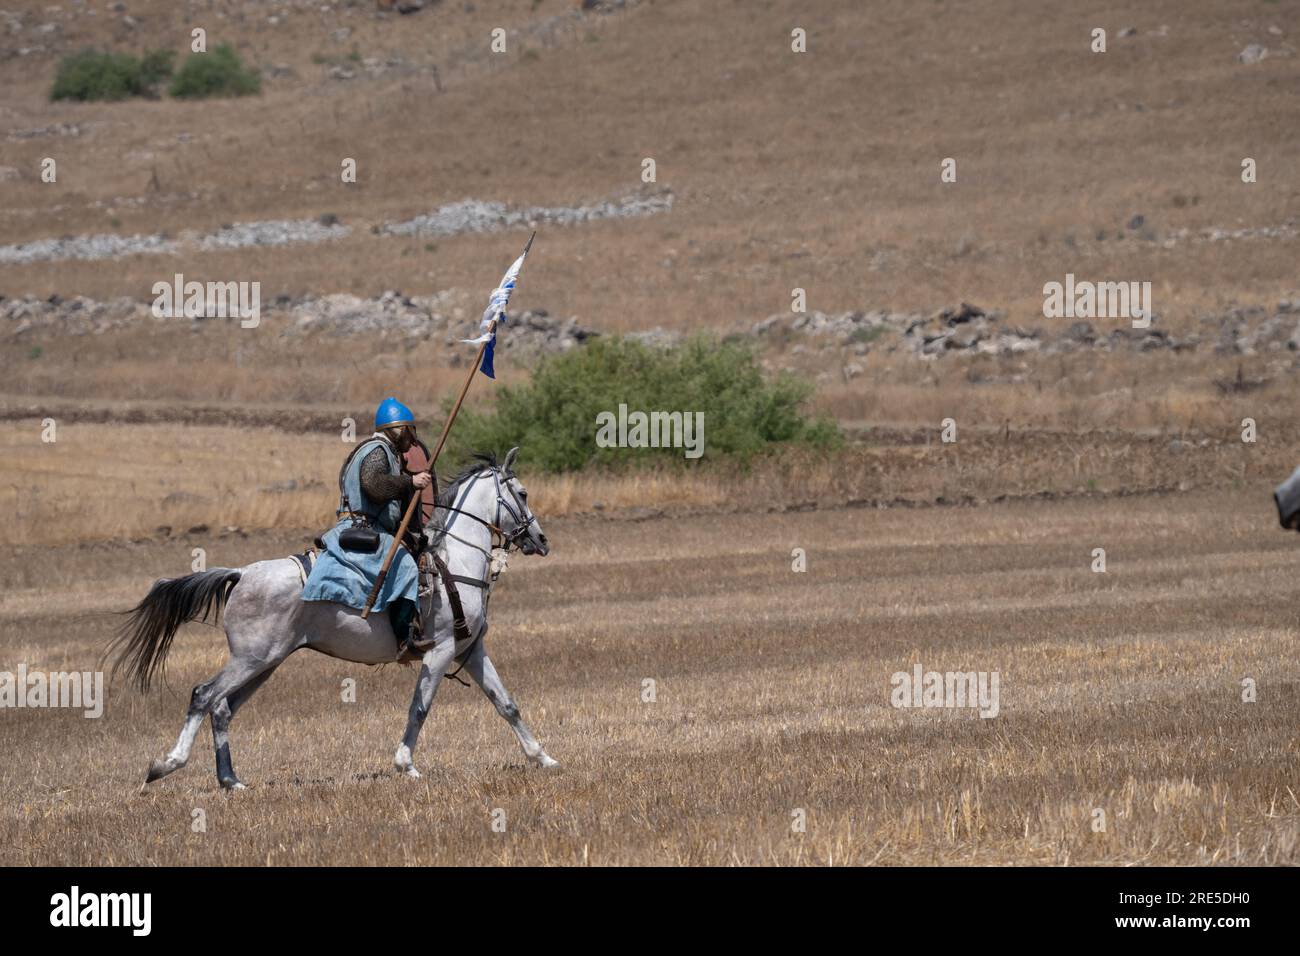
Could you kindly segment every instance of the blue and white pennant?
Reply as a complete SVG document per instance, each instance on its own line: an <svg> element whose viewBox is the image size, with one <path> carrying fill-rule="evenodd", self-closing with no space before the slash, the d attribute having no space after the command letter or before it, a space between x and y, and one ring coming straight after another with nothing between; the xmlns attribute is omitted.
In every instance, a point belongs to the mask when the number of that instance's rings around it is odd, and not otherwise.
<svg viewBox="0 0 1300 956"><path fill-rule="evenodd" d="M488 305L480 322L480 336L462 341L469 344L478 345L486 343L480 370L486 376L494 379L494 352L497 328L506 323L505 309L516 286L525 259L535 237L535 231L530 237L523 251L506 272L498 287L491 294Z"/></svg>

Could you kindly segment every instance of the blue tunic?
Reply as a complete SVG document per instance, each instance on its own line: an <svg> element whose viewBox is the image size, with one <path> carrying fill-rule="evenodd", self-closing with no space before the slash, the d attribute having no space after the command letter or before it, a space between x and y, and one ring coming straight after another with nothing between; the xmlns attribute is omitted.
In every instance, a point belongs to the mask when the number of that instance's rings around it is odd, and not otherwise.
<svg viewBox="0 0 1300 956"><path fill-rule="evenodd" d="M372 527L380 534L380 545L372 555L344 550L339 543L339 534L354 523L350 517L342 516L336 526L321 536L326 548L319 556L307 580L301 596L303 601L331 601L362 609L390 547L402 514L399 502L394 500L385 503L371 502L361 489L360 470L363 460L377 447L384 448L390 474L400 474L400 465L396 453L388 443L374 437L359 447L349 460L341 481L343 497L339 510L341 516L346 510L370 516ZM383 611L396 599L418 600L418 571L413 555L403 546L398 549L383 586L373 606L373 611Z"/></svg>

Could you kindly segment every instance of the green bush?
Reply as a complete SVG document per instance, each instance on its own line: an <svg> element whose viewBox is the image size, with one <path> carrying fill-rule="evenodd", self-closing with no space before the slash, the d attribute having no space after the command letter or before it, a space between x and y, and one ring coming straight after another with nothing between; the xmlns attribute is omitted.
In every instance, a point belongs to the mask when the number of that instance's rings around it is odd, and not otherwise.
<svg viewBox="0 0 1300 956"><path fill-rule="evenodd" d="M152 88L161 84L173 75L175 55L174 51L161 49L146 52L140 62L140 74L142 82L148 87Z"/></svg>
<svg viewBox="0 0 1300 956"><path fill-rule="evenodd" d="M172 96L187 99L251 95L259 93L261 84L259 75L252 69L246 66L236 51L228 44L222 44L205 53L192 53L186 60L172 81L169 91Z"/></svg>
<svg viewBox="0 0 1300 956"><path fill-rule="evenodd" d="M704 413L704 458L727 456L743 461L777 444L800 443L828 447L840 444L839 432L830 420L811 420L803 408L813 389L810 383L787 374L766 376L748 346L698 336L675 348L655 349L624 338L599 338L584 347L542 361L528 384L500 387L493 408L483 412L463 408L451 433L451 458L467 458L472 451L492 451L500 455L512 445L522 446L527 465L549 471L572 471L591 465L621 466L630 464L685 460L681 448L601 448L596 445L597 416L604 411L617 415L620 403L631 411Z"/></svg>
<svg viewBox="0 0 1300 956"><path fill-rule="evenodd" d="M126 53L103 52L92 49L85 49L61 59L50 96L52 100L70 99L83 101L120 100L133 96L151 96L156 94L156 87L171 75L174 54L167 50L148 51L141 59Z"/></svg>

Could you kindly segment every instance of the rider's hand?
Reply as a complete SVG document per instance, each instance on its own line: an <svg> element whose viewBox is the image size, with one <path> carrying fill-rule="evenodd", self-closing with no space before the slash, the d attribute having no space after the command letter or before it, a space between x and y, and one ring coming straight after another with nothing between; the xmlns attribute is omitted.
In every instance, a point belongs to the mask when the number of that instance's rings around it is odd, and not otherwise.
<svg viewBox="0 0 1300 956"><path fill-rule="evenodd" d="M414 475L412 479L415 490L422 490L428 487L431 482L431 475L427 472L421 472Z"/></svg>

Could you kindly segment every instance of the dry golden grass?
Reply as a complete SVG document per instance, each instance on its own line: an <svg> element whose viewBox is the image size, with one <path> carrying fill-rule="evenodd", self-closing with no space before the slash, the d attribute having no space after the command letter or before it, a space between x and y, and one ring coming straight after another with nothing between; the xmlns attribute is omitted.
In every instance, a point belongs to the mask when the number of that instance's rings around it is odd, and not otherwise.
<svg viewBox="0 0 1300 956"><path fill-rule="evenodd" d="M260 528L325 526L337 502L336 474L347 449L336 434L286 436L267 429L196 428L177 425L107 426L74 422L58 426L56 442L42 443L39 424L0 424L0 448L4 448L0 476L11 517L5 539L32 543L89 541L150 535L162 525L180 531L202 524L215 532L228 525ZM294 482L293 490L279 490Z"/></svg>
<svg viewBox="0 0 1300 956"><path fill-rule="evenodd" d="M704 0L643 4L625 13L544 29L574 9L569 0L513 0L491 5L440 5L411 18L292 14L282 25L218 20L210 28L259 64L290 64L297 76L269 81L262 97L205 103L49 104L54 55L13 58L0 64L10 130L70 121L92 124L83 136L12 141L8 162L28 171L52 151L64 171L56 187L26 178L5 185L0 241L102 231L202 230L240 219L337 214L355 230L348 240L316 246L7 267L0 271L6 293L148 297L151 283L179 268L191 277L260 279L264 302L276 294L448 290L478 304L523 236L466 236L433 241L371 235L369 226L467 197L559 205L635 191L643 157L657 159L659 181L679 199L669 215L542 231L516 304L543 307L605 331L735 325L789 309L791 288L806 288L810 309L929 309L961 299L1010 310L1010 322L1041 323L1042 283L1076 275L1152 280L1163 327L1185 332L1202 312L1296 295L1297 238L1162 245L1116 234L1138 212L1160 237L1182 228L1274 226L1295 216L1300 105L1288 95L1300 60L1279 54L1247 67L1234 57L1251 40L1282 49L1295 40L1266 34L1268 24L1292 30L1296 0L1238 11L1207 0L1156 0L1130 16L1094 0L1028 14L1012 0L965 4L771 2L744 15ZM388 386L421 396L445 391L429 383L438 350L426 345L387 370L372 343L277 343L216 330L0 344L11 392L116 399L148 396L213 401L368 401ZM1138 423L1213 418L1211 378L1232 372L1210 359L1172 363L1132 400L1114 401L1138 370L1122 358L1090 357L1070 380L1073 399L964 383L952 398L996 423L1032 412L1060 424L1106 424L1133 405L1174 404L1138 414ZM931 366L885 358L835 400L852 418L921 421ZM313 56L346 54L354 45L361 55L440 65L441 95L427 75L333 82ZM128 46L182 45L189 29L167 0L140 0ZM67 31L66 46L125 41L104 16ZM494 25L522 30L506 57L485 52ZM346 187L336 176L342 156L359 158L362 182ZM1056 361L1028 360L1028 379L1056 383ZM1108 26L1110 52L1088 53L1088 30ZM810 53L789 53L791 25L809 30ZM1239 182L1242 154L1259 160L1259 183ZM958 158L958 183L939 183L939 160ZM329 39L339 25L355 31L342 45ZM870 415L883 383L886 416ZM1129 18L1140 35L1117 37ZM156 169L162 192L145 188Z"/></svg>
<svg viewBox="0 0 1300 956"><path fill-rule="evenodd" d="M746 18L701 0L647 4L618 17L591 17L547 47L523 41L508 55L485 52L492 26L526 27L572 9L569 2L518 0L469 11L447 7L414 18L347 18L356 33L342 46L330 42L330 18L294 16L277 28L223 25L255 62L292 64L299 77L271 83L262 97L227 102L90 105L45 102L55 58L6 62L13 128L62 120L100 122L90 135L57 142L67 170L59 194L30 179L13 187L5 232L17 239L104 228L112 216L122 232L208 227L236 219L335 213L364 225L467 196L555 204L635 189L643 156L657 157L660 181L682 195L680 208L663 218L548 232L530 269L529 294L552 308L623 327L704 321L738 312L758 317L787 307L792 285L808 287L812 308L852 308L874 301L930 308L958 297L1033 307L1044 279L1077 267L1150 274L1161 298L1265 295L1293 285L1294 245L1229 244L1169 251L1135 242L1094 243L1097 228L1113 233L1138 211L1157 229L1285 221L1296 195L1296 103L1279 93L1295 75L1295 60L1277 56L1248 69L1234 61L1238 50L1268 23L1287 21L1286 8L1261 7L1255 19L1206 0L1145 4L1139 37L1112 40L1107 55L1087 52L1088 29L1115 17L1104 3L1088 3L1031 17L1009 0L938 9L897 0L876 5L774 3ZM261 274L274 291L408 288L417 280L478 289L502 238L444 240L419 268L401 254L423 242L373 238L361 231L352 241L315 248L215 253L189 266ZM65 263L16 272L33 291L137 292L156 267L144 260L129 267ZM365 57L399 53L423 64L442 63L443 95L424 77L334 82L310 57L355 46ZM165 0L139 4L133 45L181 45L188 31ZM1244 143L1262 164L1261 182L1246 188L1237 178ZM50 151L40 139L14 143L15 160L25 168ZM144 188L156 168L166 196L199 193L195 202L164 205ZM363 178L354 188L338 182L339 159L357 155ZM944 155L960 159L956 188L940 185L937 166ZM797 22L809 31L811 53L789 53L789 27ZM67 42L108 41L106 17ZM894 261L863 275L881 249ZM973 252L954 255L958 239L970 235ZM140 207L94 207L140 196ZM1148 35L1162 21L1172 26L1167 38ZM458 50L475 62L454 66Z"/></svg>
<svg viewBox="0 0 1300 956"><path fill-rule="evenodd" d="M388 771L415 677L405 668L366 669L306 653L292 658L233 723L235 765L254 789L231 797L217 789L205 733L187 769L137 795L146 764L173 741L191 685L221 666L225 642L209 628L188 628L175 647L170 689L142 698L120 686L99 721L65 711L5 711L0 718L0 861L11 864L436 864L747 864L980 863L1223 864L1300 862L1300 811L1293 776L1298 737L1294 539L1274 529L1265 488L1245 493L994 506L980 509L858 510L620 522L573 518L550 521L553 556L514 562L495 600L489 649L530 724L564 769L552 774L526 769L508 730L477 691L444 684L416 756L427 777L414 783ZM50 669L92 667L114 624L109 613L190 560L181 542L17 550L5 559L32 606L0 606L3 665ZM996 719L889 707L890 675L913 667L999 671L1002 711ZM222 542L210 560L234 565L289 550L293 539L271 535ZM1091 548L1107 548L1108 572L1090 572ZM357 678L358 702L341 703L342 678ZM807 549L808 572L791 572L791 548ZM1258 682L1258 703L1242 703L1242 679ZM656 680L656 703L641 703L643 679ZM191 831L193 809L206 810L207 833ZM506 810L506 833L491 830L493 809ZM794 810L807 811L807 833L792 832ZM1106 811L1105 833L1091 827L1096 808Z"/></svg>
<svg viewBox="0 0 1300 956"><path fill-rule="evenodd" d="M522 450L519 466L538 516L604 513L639 518L656 509L678 515L694 511L766 511L800 507L946 500L952 504L1039 495L1053 496L1241 487L1258 482L1278 483L1290 471L1299 434L1281 422L1266 420L1258 443L1244 444L1237 429L1176 442L1159 433L1060 432L961 426L955 444L940 442L938 429L873 429L836 452L792 449L757 459L747 469L725 459L660 465L624 471L550 475L530 472L527 447ZM305 422L302 432L283 432L266 427L59 421L54 443L42 442L41 418L0 421L0 492L10 515L1 538L14 544L66 544L187 534L199 540L227 529L299 531L306 541L330 524L337 502L337 471L350 448L333 423L311 426L321 415L302 408L278 413ZM158 412L154 405L116 408L116 414ZM461 463L443 460L439 471L448 476Z"/></svg>

